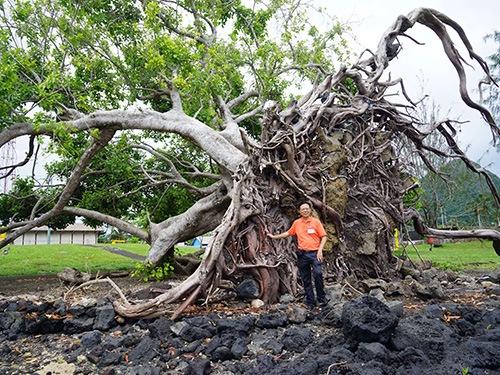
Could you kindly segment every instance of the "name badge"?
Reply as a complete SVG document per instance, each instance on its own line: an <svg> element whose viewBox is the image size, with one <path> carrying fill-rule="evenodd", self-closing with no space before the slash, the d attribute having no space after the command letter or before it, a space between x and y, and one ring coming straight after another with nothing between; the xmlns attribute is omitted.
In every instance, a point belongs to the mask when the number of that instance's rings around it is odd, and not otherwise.
<svg viewBox="0 0 500 375"><path fill-rule="evenodd" d="M311 234L315 233L315 229L313 228L309 228L307 231L308 234Z"/></svg>

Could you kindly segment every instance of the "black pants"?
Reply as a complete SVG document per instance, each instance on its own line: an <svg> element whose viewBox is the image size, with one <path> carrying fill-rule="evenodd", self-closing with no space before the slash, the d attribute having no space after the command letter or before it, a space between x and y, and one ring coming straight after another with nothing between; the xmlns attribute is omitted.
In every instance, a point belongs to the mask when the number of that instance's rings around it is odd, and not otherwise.
<svg viewBox="0 0 500 375"><path fill-rule="evenodd" d="M306 303L309 305L315 305L315 299L312 281L314 279L316 290L317 298L321 299L325 298L323 279L321 266L323 265L317 258L317 251L307 251L299 249L296 251L298 262L298 266L303 283L306 295ZM311 270L312 272L312 278L311 275Z"/></svg>

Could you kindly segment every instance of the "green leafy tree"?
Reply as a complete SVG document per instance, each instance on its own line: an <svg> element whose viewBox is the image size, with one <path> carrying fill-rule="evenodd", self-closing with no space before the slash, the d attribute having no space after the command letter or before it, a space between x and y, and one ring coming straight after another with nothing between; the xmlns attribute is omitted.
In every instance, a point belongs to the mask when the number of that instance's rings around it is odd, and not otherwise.
<svg viewBox="0 0 500 375"><path fill-rule="evenodd" d="M0 224L6 226L10 224L11 229L25 225L25 220L30 217L34 210L40 213L44 213L50 211L54 205L54 201L46 198L48 196L37 194L36 183L32 178L18 178L10 192L2 196L0 200ZM74 224L76 218L72 215L66 215L62 214L52 218L45 223L52 229L62 229L70 224Z"/></svg>
<svg viewBox="0 0 500 375"><path fill-rule="evenodd" d="M93 0L89 1L57 0L3 1L1 5L1 77L5 84L0 89L0 147L20 136L43 139L46 146L60 158L47 168L53 187L33 186L34 191L52 204L47 211L33 207L17 230L0 243L1 247L31 229L62 215L83 216L90 224L105 223L151 244L145 267L158 265L172 253L175 244L213 230L214 236L197 270L179 286L139 306L115 302L116 311L123 316L148 316L159 303L184 300L173 318L198 297L209 298L222 277L235 280L244 272L258 280L264 302L276 301L281 293L297 293L298 285L294 262L296 244L290 239L278 243L269 241L265 233L285 231L297 216L296 203L308 198L324 221L330 238L324 268L335 278L396 276L389 240L394 227L413 219L422 235L436 233L424 225L418 212L404 199L417 188L411 175L405 171L400 145L407 142L433 150L426 143L427 133L386 96L387 90L402 83L380 79L400 49L399 36L405 35L417 23L436 29L463 81L462 60L452 46L446 25L456 29L458 24L432 9L418 9L392 25L373 54L367 50L348 68L349 53L343 34L346 29L333 18L325 33L307 18L311 9L295 0L254 1L251 7L240 1ZM451 136L454 124L434 128L445 136L453 153L461 152ZM461 233L454 235L500 239L499 232L490 231L479 234ZM495 139L500 132L487 110L475 107L489 120ZM303 84L308 88L303 97L290 95ZM463 38L474 60L483 63Z"/></svg>

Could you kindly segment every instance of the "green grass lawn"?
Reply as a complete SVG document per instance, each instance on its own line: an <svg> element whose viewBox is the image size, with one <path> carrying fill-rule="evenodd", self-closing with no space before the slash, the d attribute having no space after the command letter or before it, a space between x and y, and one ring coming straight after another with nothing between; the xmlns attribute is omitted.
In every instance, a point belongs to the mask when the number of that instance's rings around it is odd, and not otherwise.
<svg viewBox="0 0 500 375"><path fill-rule="evenodd" d="M442 268L450 268L454 270L479 268L480 269L491 269L500 267L500 258L495 252L492 245L492 241L474 242L446 243L439 247L433 247L432 251L429 251L430 245L426 244L422 245L417 245L417 249L424 260L432 260L434 266ZM412 246L407 246L406 250L413 261L417 262L421 260ZM394 253L397 255L401 254L401 251Z"/></svg>
<svg viewBox="0 0 500 375"><path fill-rule="evenodd" d="M88 271L92 272L114 270L123 270L132 271L138 261L132 259L113 254L101 249L87 246L73 245L12 245L7 256L0 256L0 276L38 275L59 273L65 267L75 268L81 271ZM494 252L491 240L482 242L469 242L450 244L444 244L440 247L434 247L433 251L429 251L430 245L418 245L417 248L423 259L432 260L434 265L443 268L449 268L456 270L474 268L493 268L500 267L500 257ZM149 244L125 244L101 244L99 245L117 247L141 255L147 255ZM176 252L180 255L190 252L195 252L200 249L187 247L176 247ZM412 260L418 262L419 258L412 246L408 246L407 251ZM396 255L402 254L400 250Z"/></svg>
<svg viewBox="0 0 500 375"><path fill-rule="evenodd" d="M117 255L98 248L86 246L62 244L63 245L56 244L52 245L11 245L8 255L4 256L0 256L0 276L37 275L50 274L54 274L59 272L66 267L75 268L81 271L93 272L115 270L123 270L132 271L137 263L136 260ZM110 246L122 249L137 254L146 256L150 245L144 244L98 244L101 246ZM176 247L177 253L181 255L186 253L198 251L200 249L187 247Z"/></svg>
<svg viewBox="0 0 500 375"><path fill-rule="evenodd" d="M137 262L136 260L113 254L101 249L85 246L64 244L66 245L11 245L8 255L0 257L0 276L31 275L38 275L58 273L66 267L76 268L81 271L88 271L93 272L109 270L131 270Z"/></svg>

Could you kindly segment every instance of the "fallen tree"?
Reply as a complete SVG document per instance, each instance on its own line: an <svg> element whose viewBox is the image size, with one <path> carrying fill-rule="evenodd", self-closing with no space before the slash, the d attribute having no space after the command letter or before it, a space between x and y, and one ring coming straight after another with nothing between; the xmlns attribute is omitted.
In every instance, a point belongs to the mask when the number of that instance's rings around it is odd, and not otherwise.
<svg viewBox="0 0 500 375"><path fill-rule="evenodd" d="M143 303L115 302L115 310L124 317L142 317L152 315L159 304L181 302L173 318L199 298L209 299L223 279L250 277L258 281L262 300L274 303L282 293L297 294L298 284L292 238L273 243L267 239L266 232L278 233L288 229L296 215L296 204L308 198L325 224L329 237L325 253L325 272L337 281L347 276L389 278L396 277L395 260L391 250L391 235L394 229L412 220L421 235L439 237L478 237L492 240L498 253L500 231L442 231L425 226L413 205L418 198L418 184L407 171L405 153L416 151L432 171L424 152L462 159L468 167L485 177L498 205L500 197L487 173L475 167L456 143L454 121L445 120L431 124L421 124L410 114L414 103L405 93L402 79L383 80L383 75L399 52L402 38L413 39L406 33L417 24L433 29L460 78L460 94L467 105L479 111L491 128L493 141L500 137L500 130L487 109L471 100L466 89L463 60L451 41L448 28L455 30L471 56L489 76L487 64L473 50L460 26L446 16L432 9L421 8L398 18L382 37L376 52L364 51L354 64L329 71L320 64L306 63L315 73L312 89L303 96L290 100L285 108L280 107L284 100L270 100L274 86L264 82L263 66L270 70L266 54L259 63L245 61L256 80L256 89L244 90L233 86L237 80L229 82L224 96L215 87L193 115L193 93L185 91L188 79L182 72L183 65L169 60L167 64L168 77L154 77L146 91L139 99L150 101L152 109L80 111L71 100L53 102L54 107L63 108L56 122L35 123L24 120L11 123L0 131L0 146L19 136L87 134L86 142L80 140L84 152L76 153L75 162L61 189L49 199L42 195L26 220L11 220L3 231L14 229L0 245L4 246L20 235L61 215L82 216L94 221L108 223L151 244L147 259L153 265L160 264L177 243L210 231L214 234L200 265L181 285ZM111 215L109 206L101 212L86 199L84 186L101 183L114 172L103 167L112 156L103 155L102 150L125 155L134 167L130 177L106 186L116 196L127 199L131 192L137 193L159 188L158 205L171 184L178 184L198 198L188 210L156 223L148 216L149 224L146 230ZM177 6L192 15L196 21L194 29L173 21L168 6L154 8L157 25L177 37L182 36L203 52L199 68L215 74L209 58L213 48L231 48L215 44L217 32L209 11L178 1ZM122 138L114 145L110 142L120 132L137 129L153 132L177 134L207 154L216 167L201 170L198 163L171 155L146 143ZM253 36L254 50L263 53L258 27L264 16L237 7L232 13L237 23L245 21L245 32ZM451 150L446 154L426 144L426 137L432 132L440 132ZM259 140L240 126L249 119L259 115L261 132ZM404 107L391 102L386 94L392 87L400 87L408 102ZM292 65L278 67L276 71L307 71L295 58L300 54L295 45L291 50ZM116 71L125 75L126 61L107 57ZM197 119L205 104L214 107L212 118ZM105 55L113 50L99 44L89 46ZM193 183L197 177L213 181L204 187ZM148 163L140 162L146 153L156 161ZM156 59L170 59L160 48ZM182 53L179 42L169 53ZM195 72L188 77L196 81ZM178 43L171 37L168 43Z"/></svg>

